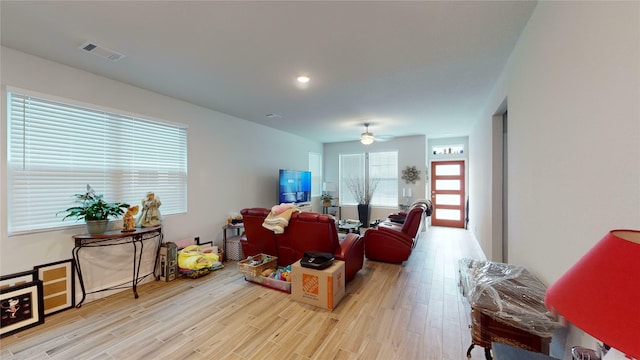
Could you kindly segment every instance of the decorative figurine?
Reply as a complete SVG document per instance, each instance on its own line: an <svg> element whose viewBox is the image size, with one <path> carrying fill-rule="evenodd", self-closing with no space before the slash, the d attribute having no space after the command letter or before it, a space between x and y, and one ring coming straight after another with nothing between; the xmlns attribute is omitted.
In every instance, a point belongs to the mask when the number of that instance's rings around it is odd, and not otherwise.
<svg viewBox="0 0 640 360"><path fill-rule="evenodd" d="M138 214L139 206L135 205L137 206L129 207L123 218L123 227L122 232L131 232L135 231L136 226L136 222L134 216Z"/></svg>
<svg viewBox="0 0 640 360"><path fill-rule="evenodd" d="M137 220L138 225L142 227L151 227L160 225L161 221L161 215L159 209L161 202L159 198L155 196L154 192L148 192L145 199L142 202L142 212L140 216Z"/></svg>

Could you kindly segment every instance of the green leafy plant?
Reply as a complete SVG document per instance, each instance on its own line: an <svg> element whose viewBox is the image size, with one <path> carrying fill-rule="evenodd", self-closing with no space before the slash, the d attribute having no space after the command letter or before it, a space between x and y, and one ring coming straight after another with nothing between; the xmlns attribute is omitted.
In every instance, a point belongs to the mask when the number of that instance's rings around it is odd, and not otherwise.
<svg viewBox="0 0 640 360"><path fill-rule="evenodd" d="M106 220L110 217L117 218L123 215L125 211L131 205L124 203L118 203L120 202L111 203L105 202L102 195L96 194L92 187L88 184L86 193L80 194L75 194L77 206L71 207L61 212L67 215L62 219L74 218L78 221L83 220L87 221L96 220Z"/></svg>
<svg viewBox="0 0 640 360"><path fill-rule="evenodd" d="M332 197L329 193L325 192L324 191L320 197L320 198L322 202L331 202L333 199L333 195Z"/></svg>

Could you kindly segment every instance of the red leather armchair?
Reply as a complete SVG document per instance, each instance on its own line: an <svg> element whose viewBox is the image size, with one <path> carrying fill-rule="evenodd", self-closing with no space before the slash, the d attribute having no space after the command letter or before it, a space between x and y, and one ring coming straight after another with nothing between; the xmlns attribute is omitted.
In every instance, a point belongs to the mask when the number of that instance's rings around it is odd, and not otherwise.
<svg viewBox="0 0 640 360"><path fill-rule="evenodd" d="M332 216L309 212L299 212L292 215L287 226L282 234L276 234L262 227L262 223L269 213L269 209L242 209L243 218L245 229L245 235L241 241L244 253L247 256L263 253L278 256L278 266L286 266L293 263L302 258L304 251L319 251L332 253L335 259L345 261L345 280L350 281L363 266L364 260L364 242L358 234L349 234L343 239L339 241L335 220ZM275 242L275 248L270 248L270 252L266 250ZM247 221L245 214L252 220Z"/></svg>
<svg viewBox="0 0 640 360"><path fill-rule="evenodd" d="M379 225L377 229L368 229L363 236L365 245L365 254L368 259L389 262L399 263L407 260L415 246L418 236L418 232L422 227L426 218L426 213L429 205L423 203L414 203L408 212L405 221L402 225L384 222Z"/></svg>
<svg viewBox="0 0 640 360"><path fill-rule="evenodd" d="M265 208L247 208L240 211L243 218L244 228L245 234L242 236L240 241L244 256L251 256L262 253L272 255L277 255L277 246L275 237L272 231L262 227L263 220L269 215L270 210Z"/></svg>
<svg viewBox="0 0 640 360"><path fill-rule="evenodd" d="M426 203L420 202L416 202L411 206L406 215L404 223L400 224L388 221L383 222L379 224L379 227L386 228L393 230L399 231L403 233L411 238L415 238L419 230L423 226L427 211L428 207Z"/></svg>

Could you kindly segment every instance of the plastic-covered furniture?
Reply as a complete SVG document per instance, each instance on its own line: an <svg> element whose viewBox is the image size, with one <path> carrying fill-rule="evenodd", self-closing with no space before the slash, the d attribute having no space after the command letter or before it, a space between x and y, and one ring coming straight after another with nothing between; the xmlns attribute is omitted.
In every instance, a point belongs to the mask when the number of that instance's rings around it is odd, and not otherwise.
<svg viewBox="0 0 640 360"><path fill-rule="evenodd" d="M546 286L523 266L473 259L459 259L459 277L462 294L466 297L471 306L471 328L472 342L467 351L467 357L470 358L472 350L476 344L485 348L485 356L487 360L492 359L490 351L493 342L506 343L523 349L548 355L551 339L554 333L561 325L553 317L544 304Z"/></svg>

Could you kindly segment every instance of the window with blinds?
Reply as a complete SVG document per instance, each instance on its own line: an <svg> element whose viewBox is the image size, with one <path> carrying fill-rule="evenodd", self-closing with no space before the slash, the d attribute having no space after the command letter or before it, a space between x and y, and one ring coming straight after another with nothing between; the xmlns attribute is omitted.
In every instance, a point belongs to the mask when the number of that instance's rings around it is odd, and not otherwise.
<svg viewBox="0 0 640 360"><path fill-rule="evenodd" d="M378 183L375 191L371 200L371 204L377 206L382 206L397 207L398 203L398 155L396 151L390 152L377 152L354 154L339 154L339 161L340 181L339 196L342 204L355 205L357 201L347 185L348 179L357 179L362 181L362 189L370 179L377 179Z"/></svg>
<svg viewBox="0 0 640 360"><path fill-rule="evenodd" d="M8 153L7 163L8 181L8 231L12 235L53 229L75 224L71 221L61 222L64 215L59 212L74 205L74 194L84 193L88 183L109 202L124 202L138 206L148 191L154 192L162 203L160 210L163 215L187 212L187 130L185 126L149 120L62 102L12 91L7 91Z"/></svg>
<svg viewBox="0 0 640 360"><path fill-rule="evenodd" d="M357 201L356 198L349 188L348 182L355 180L362 181L362 188L364 188L365 174L365 156L364 152L359 154L339 154L339 174L340 178L339 187L339 198L341 204L350 205L356 205Z"/></svg>
<svg viewBox="0 0 640 360"><path fill-rule="evenodd" d="M369 153L368 163L369 177L378 179L377 190L373 193L372 204L383 206L397 207L398 203L398 171L397 152L377 152Z"/></svg>

